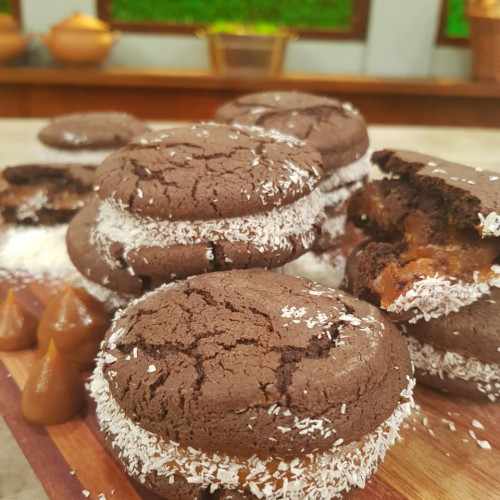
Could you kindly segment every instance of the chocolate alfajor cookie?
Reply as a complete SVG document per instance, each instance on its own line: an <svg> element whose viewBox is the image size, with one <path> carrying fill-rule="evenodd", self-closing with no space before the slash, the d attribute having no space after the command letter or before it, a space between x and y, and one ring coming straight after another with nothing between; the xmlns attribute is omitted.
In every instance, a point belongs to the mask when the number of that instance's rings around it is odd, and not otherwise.
<svg viewBox="0 0 500 500"><path fill-rule="evenodd" d="M295 138L257 128L211 124L201 124L188 127L149 133L135 139L127 146L108 157L97 169L95 188L100 199L80 212L70 224L67 240L70 257L78 269L88 278L120 292L139 294L160 284L200 273L238 268L261 267L277 267L299 256L311 248L317 239L322 218L321 194L316 188L323 175L320 156L314 149Z"/></svg>
<svg viewBox="0 0 500 500"><path fill-rule="evenodd" d="M77 162L98 164L112 152L128 143L133 137L147 132L150 128L131 115L121 112L88 112L62 115L54 117L38 134L39 143L38 145L40 161L56 163L70 163Z"/></svg>
<svg viewBox="0 0 500 500"><path fill-rule="evenodd" d="M344 103L331 98L296 92L267 92L243 96L220 107L216 112L215 120L226 123L238 123L244 125L258 125L268 130L273 129L293 136L303 140L318 150L322 157L325 176L319 187L322 194L322 202L327 216L322 227L322 235L315 246L315 251L294 262L292 266L285 266L284 271L288 274L298 273L309 278L319 279L329 284L337 284L344 271L345 259L337 249L348 244L351 235L346 233L346 219L345 204L351 193L362 186L369 177L371 170L368 150L369 144L365 123L361 114L349 103ZM324 256L324 250L331 250Z"/></svg>
<svg viewBox="0 0 500 500"><path fill-rule="evenodd" d="M80 208L93 197L93 178L95 171L95 166L91 165L71 164L27 164L4 168L0 173L0 216L5 222L27 224L39 224L48 225L68 222Z"/></svg>
<svg viewBox="0 0 500 500"><path fill-rule="evenodd" d="M376 307L335 290L301 279L256 269L214 273L163 286L135 301L116 317L98 357L91 384L98 420L109 451L122 463L128 474L163 497L171 499L215 498L320 499L337 498L355 486L362 487L397 436L399 425L410 412L413 383L409 354L398 330Z"/></svg>
<svg viewBox="0 0 500 500"><path fill-rule="evenodd" d="M371 241L354 251L347 266L349 289L357 296L378 305L389 312L392 318L402 324L416 370L417 380L462 395L490 398L493 402L500 394L500 329L496 321L500 282L500 200L498 194L500 179L498 174L461 165L413 152L385 150L374 153L373 159L389 177L366 186L350 199L349 218L370 235Z"/></svg>

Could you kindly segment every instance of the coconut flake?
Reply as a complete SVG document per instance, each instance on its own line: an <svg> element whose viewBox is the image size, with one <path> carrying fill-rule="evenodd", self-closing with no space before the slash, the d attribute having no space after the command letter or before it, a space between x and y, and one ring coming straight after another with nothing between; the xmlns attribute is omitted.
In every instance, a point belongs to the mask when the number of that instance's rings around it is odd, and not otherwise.
<svg viewBox="0 0 500 500"><path fill-rule="evenodd" d="M369 148L359 159L338 169L326 174L324 180L319 184L319 189L324 192L328 192L340 187L342 187L362 180L370 177L372 169L371 160L370 160L372 151Z"/></svg>
<svg viewBox="0 0 500 500"><path fill-rule="evenodd" d="M479 227L480 233L482 237L492 237L490 236L499 237L500 235L500 215L495 212L491 212L485 216L479 212L478 215L480 222Z"/></svg>
<svg viewBox="0 0 500 500"><path fill-rule="evenodd" d="M473 427L483 430L485 429L482 423L475 419L473 419L472 422L471 421Z"/></svg>
<svg viewBox="0 0 500 500"><path fill-rule="evenodd" d="M126 295L120 295L84 277L75 267L69 257L66 246L66 236L68 225L63 224L55 226L21 227L13 226L3 232L0 242L0 277L6 281L13 281L25 284L35 281L60 280L76 287L82 287L91 295L111 309L125 306L131 298Z"/></svg>
<svg viewBox="0 0 500 500"><path fill-rule="evenodd" d="M417 368L428 374L438 376L442 379L448 378L453 379L459 379L476 382L478 391L484 393L494 402L500 396L500 365L493 363L486 363L470 357L468 358L456 352L440 350L435 348L429 344L421 343L412 336L405 336L412 361Z"/></svg>
<svg viewBox="0 0 500 500"><path fill-rule="evenodd" d="M249 216L201 221L179 221L159 220L135 215L127 212L120 204L110 201L101 202L96 222L90 233L90 241L99 251L102 256L113 269L120 265L111 255L110 246L117 241L123 245L125 258L130 251L146 247L166 247L177 244L191 245L222 240L234 243L239 242L250 243L262 252L270 250L293 250L295 246L294 241L298 237L305 248L310 248L315 240L314 226L323 216L320 200L321 196L318 189L301 198L292 204Z"/></svg>
<svg viewBox="0 0 500 500"><path fill-rule="evenodd" d="M478 273L474 273L472 282L457 281L438 275L431 277L427 276L414 283L412 287L386 308L388 312L399 313L406 311L411 311L415 314L409 321L414 324L421 319L428 321L453 312L457 312L463 307L474 303L482 296L489 293L491 287L500 287L500 266L494 265L490 268L494 274L493 278L487 281L479 281Z"/></svg>

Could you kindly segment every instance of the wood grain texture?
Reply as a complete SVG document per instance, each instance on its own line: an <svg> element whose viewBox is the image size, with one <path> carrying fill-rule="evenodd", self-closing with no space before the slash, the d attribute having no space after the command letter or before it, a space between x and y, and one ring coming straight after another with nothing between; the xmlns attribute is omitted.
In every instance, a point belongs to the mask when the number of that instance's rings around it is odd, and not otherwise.
<svg viewBox="0 0 500 500"><path fill-rule="evenodd" d="M401 432L402 439L390 449L384 462L363 490L354 490L347 497L357 500L464 500L500 498L500 433L498 427L500 416L500 405L474 402L462 399L454 399L425 388L417 388L415 395L417 407ZM90 491L90 499L98 499L99 493L104 493L107 499L156 500L159 498L126 478L119 467L104 449L95 417L93 402L89 401L85 412L65 424L43 427L26 422L20 414L21 391L36 356L35 349L10 353L0 353L0 411L40 480L50 498L54 500L80 498L83 490ZM20 291L24 301L31 300L39 304L31 310L41 311L40 304L46 303L49 288L39 285ZM490 441L491 450L481 449L468 433L474 431L478 439ZM478 420L485 429L473 428L472 420ZM4 282L0 288L0 299L5 294L7 287ZM452 431L447 421L453 422L456 430ZM69 474L72 469L76 475Z"/></svg>
<svg viewBox="0 0 500 500"><path fill-rule="evenodd" d="M362 77L346 77L327 75L285 74L277 78L263 80L255 79L228 79L219 77L208 71L176 71L157 69L106 68L81 69L75 68L0 68L0 117L50 117L56 114L80 111L117 109L130 112L142 118L178 120L191 120L212 119L218 106L245 93L272 90L296 90L334 96L353 102L363 113L368 123L500 127L500 84L449 79L405 79Z"/></svg>

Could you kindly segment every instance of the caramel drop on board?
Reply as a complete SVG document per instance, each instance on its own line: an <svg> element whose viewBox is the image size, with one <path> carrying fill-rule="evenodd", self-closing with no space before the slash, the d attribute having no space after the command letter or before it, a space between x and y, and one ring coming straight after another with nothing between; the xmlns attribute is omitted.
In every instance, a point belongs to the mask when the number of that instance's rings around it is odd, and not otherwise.
<svg viewBox="0 0 500 500"><path fill-rule="evenodd" d="M36 336L37 319L33 316L20 305L14 295L10 288L5 299L0 305L0 351L14 351L28 348L34 343Z"/></svg>
<svg viewBox="0 0 500 500"><path fill-rule="evenodd" d="M69 364L59 352L52 340L44 357L36 362L28 378L23 390L22 399L22 413L26 419L32 422L48 425L63 423L81 410L85 403L85 392L83 383L77 370Z"/></svg>
<svg viewBox="0 0 500 500"><path fill-rule="evenodd" d="M80 370L90 367L99 349L100 344L109 325L109 316L103 305L82 289L67 286L49 302L40 320L37 333L40 355L46 354L51 339L53 339L58 350L73 366Z"/></svg>

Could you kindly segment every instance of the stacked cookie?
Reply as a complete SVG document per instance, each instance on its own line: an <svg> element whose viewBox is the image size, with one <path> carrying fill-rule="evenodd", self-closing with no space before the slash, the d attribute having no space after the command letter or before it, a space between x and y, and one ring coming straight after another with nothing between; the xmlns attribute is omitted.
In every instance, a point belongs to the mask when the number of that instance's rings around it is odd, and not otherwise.
<svg viewBox="0 0 500 500"><path fill-rule="evenodd" d="M366 176L366 133L357 114L335 102L317 106L308 135L316 138L317 126L327 123L317 140L326 147L323 151L297 137L251 125L211 123L142 134L106 158L97 168L93 186L97 195L70 223L66 241L71 260L85 278L124 297L143 295L118 314L99 355L91 386L99 423L109 450L131 476L165 498L294 498L336 499L355 486L363 486L395 439L401 422L409 414L414 383L408 350L396 327L374 306L313 282L253 268L278 268L310 251L340 246L345 236L345 202L351 191L364 184ZM352 124L354 147L327 144L327 136ZM325 158L330 162L326 182L323 167Z"/></svg>
<svg viewBox="0 0 500 500"><path fill-rule="evenodd" d="M67 224L80 209L95 198L93 180L97 163L111 152L124 145L135 135L147 131L148 127L126 113L82 113L56 117L38 133L41 143L37 144L40 161L4 168L0 173L0 211L1 221L9 224L2 233L0 248L0 273L3 279L17 289L29 291L29 284L36 280L57 287L63 282L85 289L112 310L128 302L127 294L116 294L107 289L87 280L75 269L68 256L66 241Z"/></svg>
<svg viewBox="0 0 500 500"><path fill-rule="evenodd" d="M216 120L225 123L258 126L294 136L317 149L322 157L325 176L319 187L326 216L322 226L322 233L315 245L315 252L307 254L283 268L287 274L297 274L315 279L331 285L338 285L344 272L346 248L360 241L351 225L346 225L346 202L350 195L367 181L371 171L368 149L369 143L364 119L358 111L349 104L330 98L295 92L270 92L244 96L219 108L215 116Z"/></svg>
<svg viewBox="0 0 500 500"><path fill-rule="evenodd" d="M149 131L149 127L129 114L121 112L89 112L62 115L54 117L38 134L37 154L40 161L47 163L69 163L80 162L94 164L99 164L108 155L119 148L126 145L133 137Z"/></svg>
<svg viewBox="0 0 500 500"><path fill-rule="evenodd" d="M162 287L135 301L114 320L92 378L91 393L97 404L97 415L109 451L123 464L128 474L165 498L183 500L196 498L219 499L328 499L337 498L357 485L362 487L397 436L398 427L410 411L413 383L410 360L400 332L376 307L310 281L254 269L209 274Z"/></svg>
<svg viewBox="0 0 500 500"><path fill-rule="evenodd" d="M138 295L163 283L210 271L256 267L278 267L312 249L318 237L324 216L321 192L316 188L322 180L323 172L319 153L298 139L275 132L265 132L262 128L211 124L201 124L189 127L149 133L134 139L125 147L108 157L97 169L95 185L99 200L83 209L71 223L67 234L68 251L75 266L89 279L121 293Z"/></svg>
<svg viewBox="0 0 500 500"><path fill-rule="evenodd" d="M28 224L52 224L68 222L74 215L91 197L93 177L96 165L112 152L125 145L134 137L149 130L147 126L130 115L116 112L92 112L68 114L55 117L38 133L37 154L37 162L4 168L1 173L0 182L0 210L4 221Z"/></svg>
<svg viewBox="0 0 500 500"><path fill-rule="evenodd" d="M393 319L402 325L416 370L416 376L423 383L462 395L488 398L494 402L500 395L500 332L496 319L499 309L500 289L500 202L498 196L500 177L495 173L472 168L413 152L386 150L373 154L374 161L389 178L374 182L356 193L350 201L349 218L369 234L372 240L353 252L348 263L348 286L357 297L370 301L388 311Z"/></svg>

